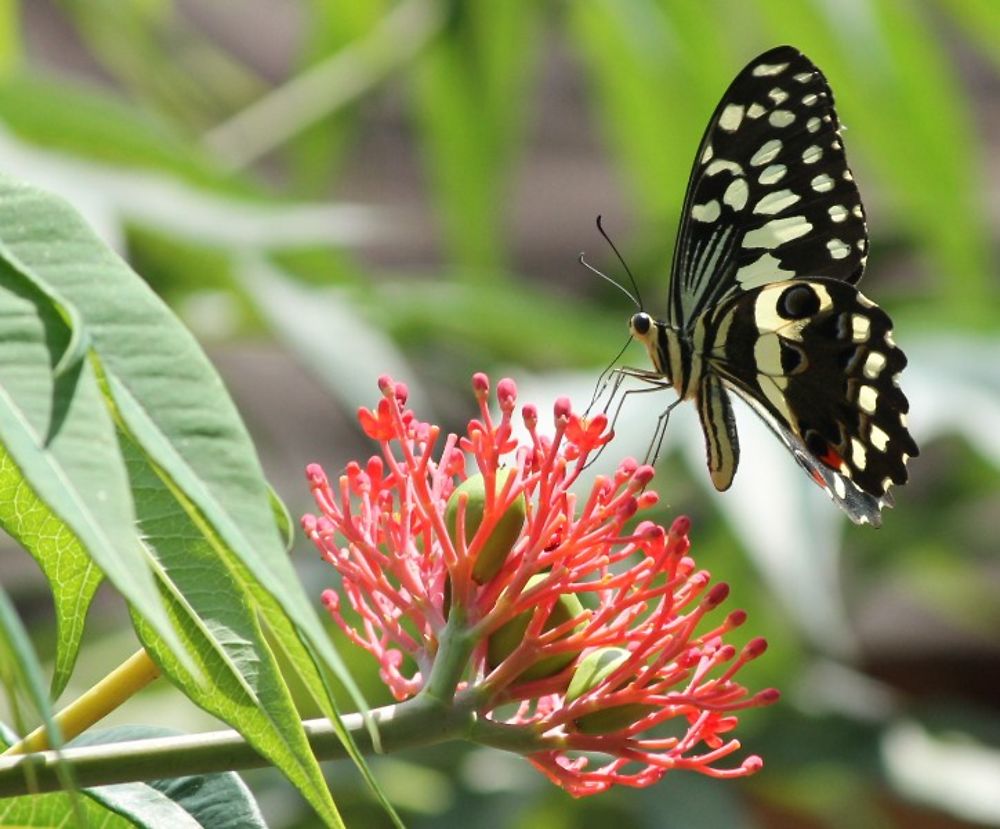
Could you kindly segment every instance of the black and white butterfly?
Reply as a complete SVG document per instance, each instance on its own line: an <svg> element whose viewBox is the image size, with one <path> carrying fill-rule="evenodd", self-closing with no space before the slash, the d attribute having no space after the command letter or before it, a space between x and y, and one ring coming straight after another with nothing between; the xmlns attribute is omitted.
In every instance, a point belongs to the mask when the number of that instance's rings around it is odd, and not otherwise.
<svg viewBox="0 0 1000 829"><path fill-rule="evenodd" d="M758 56L737 75L712 115L696 156L685 199L671 271L667 319L660 321L641 311L631 316L630 331L648 350L656 371L628 372L676 390L680 399L694 399L706 440L709 470L716 489L728 489L738 465L739 449L729 390L744 399L765 421L803 467L855 523L881 524L881 507L892 504L890 486L907 481L906 462L919 451L907 428L908 403L897 382L907 359L893 341L889 316L855 288L863 273L869 247L864 210L846 159L831 90L818 68L795 48L783 45Z"/></svg>

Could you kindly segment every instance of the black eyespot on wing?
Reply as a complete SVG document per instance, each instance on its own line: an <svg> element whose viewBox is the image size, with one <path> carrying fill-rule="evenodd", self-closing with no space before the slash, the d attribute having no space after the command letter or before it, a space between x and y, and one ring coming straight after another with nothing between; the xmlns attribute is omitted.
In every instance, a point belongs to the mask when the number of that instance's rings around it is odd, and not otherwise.
<svg viewBox="0 0 1000 829"><path fill-rule="evenodd" d="M784 319L797 320L813 316L820 310L820 299L816 291L810 286L803 284L790 286L781 293L777 305L777 311Z"/></svg>

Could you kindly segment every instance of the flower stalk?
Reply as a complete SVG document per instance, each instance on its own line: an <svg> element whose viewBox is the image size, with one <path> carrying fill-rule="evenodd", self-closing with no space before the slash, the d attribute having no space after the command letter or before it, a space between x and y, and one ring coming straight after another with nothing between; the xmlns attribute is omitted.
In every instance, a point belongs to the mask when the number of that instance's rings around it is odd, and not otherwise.
<svg viewBox="0 0 1000 829"><path fill-rule="evenodd" d="M71 740L98 722L143 688L160 676L160 670L144 649L140 649L73 702L54 715L53 720L59 730L59 734L63 742ZM46 726L41 726L3 752L0 757L44 751L52 746Z"/></svg>

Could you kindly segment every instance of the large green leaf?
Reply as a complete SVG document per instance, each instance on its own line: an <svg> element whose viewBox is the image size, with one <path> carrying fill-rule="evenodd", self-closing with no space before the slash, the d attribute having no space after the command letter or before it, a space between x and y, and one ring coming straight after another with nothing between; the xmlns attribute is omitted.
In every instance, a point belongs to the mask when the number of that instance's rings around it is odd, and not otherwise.
<svg viewBox="0 0 1000 829"><path fill-rule="evenodd" d="M110 419L89 360L81 358L86 337L76 309L56 294L51 285L22 262L18 253L33 245L54 255L58 246L47 247L45 225L19 213L0 182L0 441L14 466L34 493L63 523L126 598L141 609L148 621L169 641L179 647L157 593L143 549L135 533L131 495ZM24 537L21 541L34 541L33 556L50 561L49 570L63 550L46 536ZM0 518L14 518L15 525L4 525L15 535L19 528L11 510L2 511ZM63 665L74 658L75 650L62 654Z"/></svg>
<svg viewBox="0 0 1000 829"><path fill-rule="evenodd" d="M306 737L297 712L257 622L257 608L249 589L249 574L232 572L226 565L227 552L209 527L199 524L196 510L145 457L141 449L127 436L121 441L133 488L143 496L137 499L138 521L144 540L157 555L162 593L177 629L196 658L203 679L186 670L156 633L137 616L136 629L151 656L191 700L236 728L259 753L280 768L330 826L341 823Z"/></svg>
<svg viewBox="0 0 1000 829"><path fill-rule="evenodd" d="M190 500L205 525L265 584L326 664L349 686L353 687L296 576L285 550L254 447L222 382L194 338L132 270L90 231L77 214L63 201L32 188L0 179L0 239L7 239L7 249L40 284L52 286L82 317L103 384L127 430L173 486Z"/></svg>

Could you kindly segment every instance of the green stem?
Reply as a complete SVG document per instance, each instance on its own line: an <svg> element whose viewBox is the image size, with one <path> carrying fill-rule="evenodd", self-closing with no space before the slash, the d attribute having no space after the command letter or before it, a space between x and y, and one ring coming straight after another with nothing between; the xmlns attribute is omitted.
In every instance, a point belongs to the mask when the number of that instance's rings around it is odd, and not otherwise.
<svg viewBox="0 0 1000 829"><path fill-rule="evenodd" d="M479 637L473 636L470 632L464 607L454 602L449 611L447 623L439 639L439 649L435 657L427 683L420 696L450 707L459 683L466 671L470 657Z"/></svg>
<svg viewBox="0 0 1000 829"><path fill-rule="evenodd" d="M56 772L60 759L69 766L78 786L86 787L175 777L179 775L216 773L231 770L269 766L269 762L256 753L236 731L225 731L132 741L0 757L0 798L59 790L62 786ZM421 697L400 704L373 710L370 714L378 725L383 751L391 752L410 747L429 745L466 736L474 718L464 707L446 708L435 702ZM318 760L342 759L347 756L332 725L325 718L303 722L310 744ZM360 714L342 716L342 722L363 753L373 753L370 737Z"/></svg>

